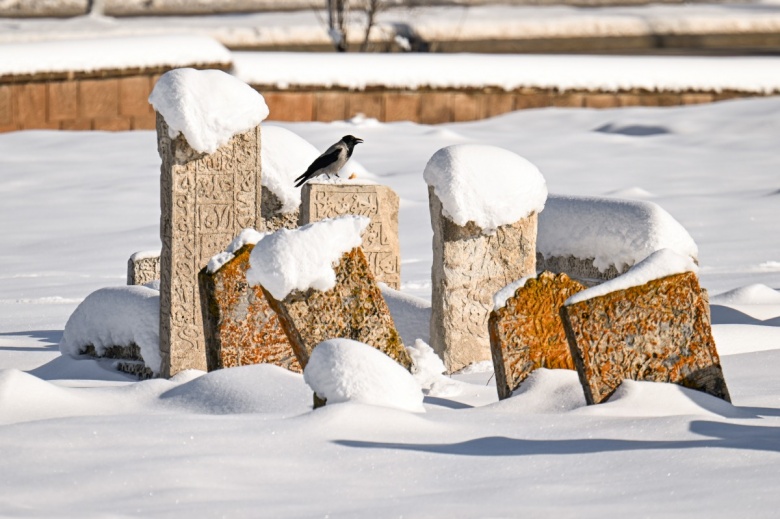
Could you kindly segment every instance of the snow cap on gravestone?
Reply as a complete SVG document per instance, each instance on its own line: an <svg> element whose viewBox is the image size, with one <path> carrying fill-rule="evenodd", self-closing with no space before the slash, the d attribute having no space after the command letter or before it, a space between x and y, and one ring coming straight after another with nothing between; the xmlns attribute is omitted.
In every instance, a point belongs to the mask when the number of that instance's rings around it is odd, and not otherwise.
<svg viewBox="0 0 780 519"><path fill-rule="evenodd" d="M506 149L488 145L464 144L442 148L431 157L424 171L424 178L442 203L444 215L457 225L464 226L471 220L487 234L491 234L498 227L519 221L534 212L538 213L543 210L547 196L547 186L544 178L536 167L526 159Z"/></svg>
<svg viewBox="0 0 780 519"><path fill-rule="evenodd" d="M179 68L163 74L157 82L149 98L149 102L164 119L169 128L169 134L172 139L182 133L192 149L202 153L213 153L220 147L226 144L235 135L246 131L259 125L270 113L262 95L245 83L231 75L219 70L197 70L189 68Z"/></svg>

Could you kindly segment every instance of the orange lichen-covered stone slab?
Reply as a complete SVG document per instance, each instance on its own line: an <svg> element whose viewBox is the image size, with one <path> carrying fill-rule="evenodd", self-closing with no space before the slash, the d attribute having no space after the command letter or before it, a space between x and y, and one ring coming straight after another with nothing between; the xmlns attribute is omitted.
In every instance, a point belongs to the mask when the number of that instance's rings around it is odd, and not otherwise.
<svg viewBox="0 0 780 519"><path fill-rule="evenodd" d="M276 314L271 308L261 287L249 287L246 281L246 272L249 267L249 257L254 245L246 245L236 252L235 257L213 274L204 269L199 274L206 343L206 358L209 372L218 369L251 364L269 363L300 373L301 367L296 357Z"/></svg>
<svg viewBox="0 0 780 519"><path fill-rule="evenodd" d="M611 293L563 307L561 313L573 359L588 403L596 404L607 400L624 379L674 383L730 401L729 395L707 317L706 304L695 273L687 272L654 280L646 284Z"/></svg>
<svg viewBox="0 0 780 519"><path fill-rule="evenodd" d="M584 285L571 279L565 274L554 274L550 272L544 272L535 279L530 279L509 298L504 307L491 312L488 326L498 394L500 399L508 398L526 377L536 368L561 369L575 369L560 316L560 309L568 297L585 289Z"/></svg>
<svg viewBox="0 0 780 519"><path fill-rule="evenodd" d="M335 338L348 338L368 344L380 350L407 368L411 369L411 360L396 329L387 305L382 296L362 249L358 247L343 255L335 269L336 277L336 287L324 292L313 289L305 291L294 291L281 300L276 300L265 290L268 301L277 313L301 365L305 367L314 347L323 341Z"/></svg>

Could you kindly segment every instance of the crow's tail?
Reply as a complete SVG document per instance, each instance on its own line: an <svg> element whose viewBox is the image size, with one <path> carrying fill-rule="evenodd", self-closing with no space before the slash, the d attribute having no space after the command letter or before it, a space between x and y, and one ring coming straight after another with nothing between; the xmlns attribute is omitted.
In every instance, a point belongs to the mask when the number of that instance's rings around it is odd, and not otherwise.
<svg viewBox="0 0 780 519"><path fill-rule="evenodd" d="M295 179L295 183L294 187L299 187L303 185L308 179L305 174Z"/></svg>

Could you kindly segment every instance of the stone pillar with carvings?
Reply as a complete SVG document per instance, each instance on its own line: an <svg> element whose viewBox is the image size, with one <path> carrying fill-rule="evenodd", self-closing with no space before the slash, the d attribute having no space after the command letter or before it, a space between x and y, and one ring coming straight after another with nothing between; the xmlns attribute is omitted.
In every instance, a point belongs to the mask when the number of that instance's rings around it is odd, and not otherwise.
<svg viewBox="0 0 780 519"><path fill-rule="evenodd" d="M260 130L258 126L232 136L228 143L220 147L213 153L200 153L193 149L182 134L171 139L165 119L158 113L157 118L158 150L162 159L161 176L161 229L162 251L160 261L160 342L162 361L161 376L168 377L182 370L192 368L206 370L206 355L198 280L198 272L244 228L262 228L261 211Z"/></svg>
<svg viewBox="0 0 780 519"><path fill-rule="evenodd" d="M347 183L320 183L308 182L302 187L299 225L303 225L327 218L348 214L370 217L371 222L363 235L363 250L376 280L382 282L395 289L400 289L400 249L398 231L399 196L387 186L373 184Z"/></svg>

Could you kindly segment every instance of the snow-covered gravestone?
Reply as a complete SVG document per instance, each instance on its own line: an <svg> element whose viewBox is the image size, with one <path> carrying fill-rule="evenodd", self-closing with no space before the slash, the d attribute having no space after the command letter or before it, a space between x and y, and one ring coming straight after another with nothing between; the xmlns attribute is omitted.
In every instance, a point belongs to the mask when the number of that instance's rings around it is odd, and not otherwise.
<svg viewBox="0 0 780 519"><path fill-rule="evenodd" d="M545 180L535 166L520 156L500 148L482 145L457 145L444 148L435 153L426 166L424 176L429 188L430 209L433 232L431 346L443 359L448 370L455 371L475 362L489 360L491 356L487 319L493 307L493 295L512 281L535 274L536 235L537 215L544 207L547 191Z"/></svg>
<svg viewBox="0 0 780 519"><path fill-rule="evenodd" d="M652 254L623 275L570 297L560 311L572 355L588 404L597 404L609 398L624 379L674 383L705 392L728 401L729 395L708 320L706 306L696 273L697 267L690 258L668 249L663 249Z"/></svg>
<svg viewBox="0 0 780 519"><path fill-rule="evenodd" d="M162 358L161 376L167 377L188 368L206 369L205 347L197 275L213 255L219 252L244 228L261 228L260 124L269 113L262 96L246 84L221 71L211 70L176 69L165 74L159 79L149 99L157 113L158 150L162 160L161 175L161 230L162 250L160 264L160 347Z"/></svg>
<svg viewBox="0 0 780 519"><path fill-rule="evenodd" d="M400 246L398 232L399 197L393 190L386 186L348 181L337 183L319 183L315 181L303 185L301 192L301 204L300 225L347 214L366 216L371 221L363 236L362 247L376 280L382 282L395 289L400 289Z"/></svg>
<svg viewBox="0 0 780 519"><path fill-rule="evenodd" d="M208 371L251 364L269 363L300 373L301 368L276 314L271 308L260 286L249 287L246 281L246 272L249 267L249 258L254 246L264 235L252 229L245 229L225 250L211 259L208 264L199 274L206 345Z"/></svg>
<svg viewBox="0 0 780 519"><path fill-rule="evenodd" d="M144 285L153 281L160 279L160 251L142 251L132 254L128 261L127 272L127 285Z"/></svg>
<svg viewBox="0 0 780 519"><path fill-rule="evenodd" d="M255 246L250 257L251 268L247 273L248 284L262 286L272 307L278 315L286 334L301 365L305 369L311 352L316 345L328 339L345 338L368 344L385 353L407 369L411 368L411 362L361 248L361 235L369 224L369 218L349 215L333 219L327 219L292 230L283 229L262 238Z"/></svg>
<svg viewBox="0 0 780 519"><path fill-rule="evenodd" d="M669 248L696 261L698 252L697 246L685 228L659 205L648 201L593 197L581 197L550 195L539 218L537 245L537 270L564 273L589 286L611 279L621 274L657 250Z"/></svg>

